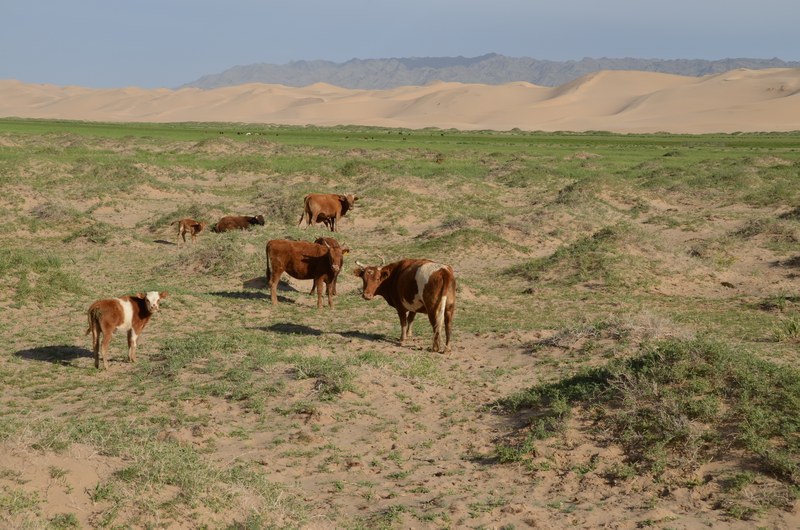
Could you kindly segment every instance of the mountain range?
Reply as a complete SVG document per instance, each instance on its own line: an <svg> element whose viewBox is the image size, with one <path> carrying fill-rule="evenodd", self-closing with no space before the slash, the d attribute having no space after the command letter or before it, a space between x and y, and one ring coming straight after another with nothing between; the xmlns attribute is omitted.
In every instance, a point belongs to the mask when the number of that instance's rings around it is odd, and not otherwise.
<svg viewBox="0 0 800 530"><path fill-rule="evenodd" d="M753 70L771 68L800 68L800 61L786 61L779 59L728 58L717 60L687 59L585 58L579 60L559 61L542 60L525 57L517 58L491 53L477 57L425 57L370 59L354 59L341 63L322 60L296 61L281 65L263 63L235 66L220 73L206 75L179 88L211 89L253 83L278 84L293 87L302 87L318 83L325 83L345 88L373 90L409 86L421 86L436 81L497 85L522 81L542 86L559 86L590 73L606 70L627 70L664 73L697 77L744 68Z"/></svg>

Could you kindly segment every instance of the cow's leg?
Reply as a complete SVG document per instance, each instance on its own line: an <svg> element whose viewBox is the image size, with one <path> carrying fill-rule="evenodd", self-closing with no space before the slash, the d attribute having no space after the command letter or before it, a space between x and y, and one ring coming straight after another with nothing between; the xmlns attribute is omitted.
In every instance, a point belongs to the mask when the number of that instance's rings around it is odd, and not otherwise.
<svg viewBox="0 0 800 530"><path fill-rule="evenodd" d="M328 304L330 308L333 308L333 295L335 295L334 288L334 284L331 282L326 282L325 284L328 300Z"/></svg>
<svg viewBox="0 0 800 530"><path fill-rule="evenodd" d="M397 308L398 315L400 320L401 328L401 334L399 342L402 347L407 339L408 321L408 313L405 309L401 308Z"/></svg>
<svg viewBox="0 0 800 530"><path fill-rule="evenodd" d="M435 352L439 352L441 348L441 324L437 325L437 311L432 311L428 313L429 321L433 329L433 342L431 350Z"/></svg>
<svg viewBox="0 0 800 530"><path fill-rule="evenodd" d="M412 336L412 325L414 320L417 313L415 312L409 312L408 314L407 323L406 338L411 338Z"/></svg>
<svg viewBox="0 0 800 530"><path fill-rule="evenodd" d="M128 359L130 363L135 363L136 359L137 337L136 332L132 329L129 330L127 335L128 343Z"/></svg>
<svg viewBox="0 0 800 530"><path fill-rule="evenodd" d="M455 308L455 304L448 304L445 310L445 333L446 337L445 346L445 352L451 351L450 342L451 338L452 324Z"/></svg>
<svg viewBox="0 0 800 530"><path fill-rule="evenodd" d="M99 369L100 353L100 344L101 336L100 338L101 330L98 322L92 321L92 336L93 350L95 363L95 367Z"/></svg>
<svg viewBox="0 0 800 530"><path fill-rule="evenodd" d="M323 306L322 295L324 284L322 277L318 277L314 279L314 285L316 289L317 293L317 306L320 310ZM328 296L329 306L331 303L330 297L330 293L328 290Z"/></svg>
<svg viewBox="0 0 800 530"><path fill-rule="evenodd" d="M271 295L271 301L273 306L277 305L277 287L280 276L280 272L273 270L271 276L269 280Z"/></svg>
<svg viewBox="0 0 800 530"><path fill-rule="evenodd" d="M103 365L104 369L108 370L108 365L107 361L109 344L113 335L112 329L103 329L103 337L100 350L101 349ZM96 362L96 367L100 368L99 367L99 358Z"/></svg>

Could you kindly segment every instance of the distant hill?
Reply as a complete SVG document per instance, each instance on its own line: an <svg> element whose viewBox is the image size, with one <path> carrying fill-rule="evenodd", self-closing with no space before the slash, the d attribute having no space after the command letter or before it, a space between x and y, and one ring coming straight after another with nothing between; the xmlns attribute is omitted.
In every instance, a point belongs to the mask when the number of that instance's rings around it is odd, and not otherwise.
<svg viewBox="0 0 800 530"><path fill-rule="evenodd" d="M424 85L434 81L473 83L493 85L522 81L544 86L559 86L587 74L603 70L628 70L666 73L687 76L700 76L724 72L736 69L800 68L800 61L788 62L777 58L764 59L733 58L717 60L684 59L586 58L576 61L552 61L527 58L514 58L492 53L475 58L454 57L397 58L379 59L353 59L343 63L320 60L291 62L283 65L261 63L233 67L217 74L209 74L182 86L209 89L252 83L279 84L294 87L301 87L321 82L346 88L367 89L383 89L412 85Z"/></svg>

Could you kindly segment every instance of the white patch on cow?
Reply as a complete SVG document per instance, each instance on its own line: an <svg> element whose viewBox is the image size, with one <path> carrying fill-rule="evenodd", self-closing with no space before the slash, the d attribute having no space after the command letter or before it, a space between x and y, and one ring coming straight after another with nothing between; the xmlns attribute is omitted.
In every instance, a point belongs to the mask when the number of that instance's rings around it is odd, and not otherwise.
<svg viewBox="0 0 800 530"><path fill-rule="evenodd" d="M417 285L417 291L413 299L410 303L403 299L404 308L409 311L420 312L418 311L424 307L423 295L424 289L433 273L445 267L446 266L440 264L430 262L432 263L425 263L418 268L415 274L415 278Z"/></svg>
<svg viewBox="0 0 800 530"><path fill-rule="evenodd" d="M119 303L123 313L123 321L114 331L127 331L132 328L133 312L133 305L129 300L117 299L118 304Z"/></svg>

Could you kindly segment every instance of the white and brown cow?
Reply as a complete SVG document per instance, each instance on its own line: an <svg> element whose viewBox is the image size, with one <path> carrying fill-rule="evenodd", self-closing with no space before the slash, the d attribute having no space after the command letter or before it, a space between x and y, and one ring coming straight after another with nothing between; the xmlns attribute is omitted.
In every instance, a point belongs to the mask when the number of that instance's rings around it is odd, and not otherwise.
<svg viewBox="0 0 800 530"><path fill-rule="evenodd" d="M331 231L337 231L338 220L354 207L355 203L359 197L354 195L325 194L311 193L304 196L304 210L297 225L300 226L305 218L308 227L319 222L327 226Z"/></svg>
<svg viewBox="0 0 800 530"><path fill-rule="evenodd" d="M319 244L306 241L278 240L269 240L266 245L266 257L267 261L266 274L267 282L270 287L272 304L277 305L277 286L283 271L297 279L305 280L312 279L317 290L317 307L322 308L322 288L325 283L329 307L333 307L332 297L334 286L334 280L338 274L343 260L343 249L338 245L332 246L326 242Z"/></svg>
<svg viewBox="0 0 800 530"><path fill-rule="evenodd" d="M432 351L449 351L453 317L455 309L456 281L453 270L450 266L423 259L405 259L394 263L378 266L365 266L357 261L358 268L353 270L353 274L363 280L363 298L370 301L376 295L382 296L390 306L395 308L400 319L401 331L400 341L401 345L411 336L414 317L419 312L427 314L434 331ZM442 334L444 330L446 340L442 346Z"/></svg>
<svg viewBox="0 0 800 530"><path fill-rule="evenodd" d="M108 353L108 347L114 332L119 331L127 332L128 346L128 360L135 363L136 357L137 340L140 335L154 313L159 310L159 301L167 297L167 292L150 291L130 296L124 296L119 298L98 300L91 304L87 313L89 326L85 334L92 333L93 349L96 369L100 367L100 354L102 350L103 368L108 369L107 357ZM102 345L100 338L102 334Z"/></svg>

